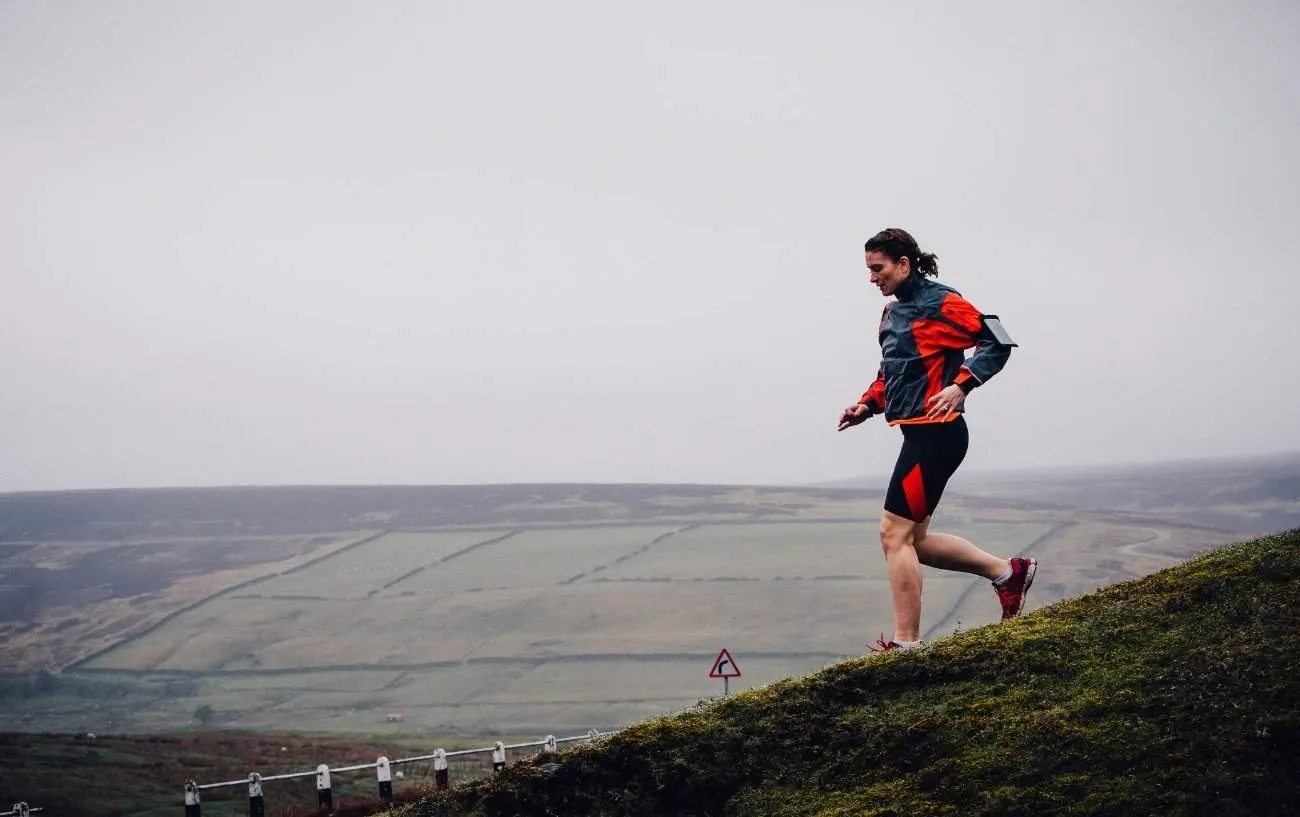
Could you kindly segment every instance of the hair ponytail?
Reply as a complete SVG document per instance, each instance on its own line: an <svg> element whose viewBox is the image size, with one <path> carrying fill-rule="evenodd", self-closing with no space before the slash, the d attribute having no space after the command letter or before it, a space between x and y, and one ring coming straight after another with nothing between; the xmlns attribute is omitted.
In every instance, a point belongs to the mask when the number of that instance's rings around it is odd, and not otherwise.
<svg viewBox="0 0 1300 817"><path fill-rule="evenodd" d="M927 276L938 277L938 271L937 256L931 253L925 252L920 252L913 266L920 275Z"/></svg>
<svg viewBox="0 0 1300 817"><path fill-rule="evenodd" d="M888 228L878 233L865 243L865 252L877 251L886 254L896 263L905 257L911 262L911 266L919 275L937 277L938 273L937 255L921 251L915 239L906 231L900 228Z"/></svg>

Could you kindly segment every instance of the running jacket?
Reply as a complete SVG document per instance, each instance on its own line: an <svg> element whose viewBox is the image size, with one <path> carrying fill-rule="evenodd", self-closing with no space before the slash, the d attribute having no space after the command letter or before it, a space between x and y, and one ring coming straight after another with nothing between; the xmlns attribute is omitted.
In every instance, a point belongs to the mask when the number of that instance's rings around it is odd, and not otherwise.
<svg viewBox="0 0 1300 817"><path fill-rule="evenodd" d="M966 393L986 382L1003 368L1010 355L1012 346L1000 344L986 327L983 314L951 287L914 273L896 291L896 300L885 305L878 331L882 357L876 379L857 402L867 405L872 415L883 412L889 425L937 422L956 419L959 414L927 420L928 400L948 385L955 383ZM973 347L977 349L968 361L964 356L964 350ZM964 402L957 411L964 412Z"/></svg>

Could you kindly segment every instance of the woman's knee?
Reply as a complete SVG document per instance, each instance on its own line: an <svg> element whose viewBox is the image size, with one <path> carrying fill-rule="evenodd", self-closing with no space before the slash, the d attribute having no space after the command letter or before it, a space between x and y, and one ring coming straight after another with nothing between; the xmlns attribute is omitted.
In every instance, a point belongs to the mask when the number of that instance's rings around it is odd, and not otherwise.
<svg viewBox="0 0 1300 817"><path fill-rule="evenodd" d="M918 548L918 552L923 547L929 531L930 518L928 515L925 519L915 524L913 531L913 545Z"/></svg>
<svg viewBox="0 0 1300 817"><path fill-rule="evenodd" d="M883 553L887 558L900 549L914 546L914 535L916 528L915 522L887 511L882 514L880 526L880 540Z"/></svg>

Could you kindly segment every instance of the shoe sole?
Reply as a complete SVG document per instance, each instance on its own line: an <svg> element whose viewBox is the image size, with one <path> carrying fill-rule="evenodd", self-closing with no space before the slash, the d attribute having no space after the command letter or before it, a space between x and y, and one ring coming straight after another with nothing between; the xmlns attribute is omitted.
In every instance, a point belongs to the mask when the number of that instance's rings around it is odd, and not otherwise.
<svg viewBox="0 0 1300 817"><path fill-rule="evenodd" d="M1026 570L1024 584L1019 596L1019 603L1015 611L1010 617L1014 617L1019 615L1023 609L1024 604L1036 573L1037 563L1035 559L1029 559Z"/></svg>

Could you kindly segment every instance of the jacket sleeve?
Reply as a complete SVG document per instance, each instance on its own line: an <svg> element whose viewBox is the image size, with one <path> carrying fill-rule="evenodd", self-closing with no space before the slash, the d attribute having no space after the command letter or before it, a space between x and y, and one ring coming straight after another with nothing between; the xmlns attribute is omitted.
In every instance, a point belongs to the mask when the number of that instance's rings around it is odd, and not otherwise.
<svg viewBox="0 0 1300 817"><path fill-rule="evenodd" d="M975 346L975 353L964 362L954 381L966 394L986 382L1002 370L1010 356L1012 346L1001 343L996 339L985 324L984 315L969 302L955 293L948 293L943 302L939 313L956 331L949 333L953 348L965 349Z"/></svg>
<svg viewBox="0 0 1300 817"><path fill-rule="evenodd" d="M883 373L883 369L879 369L874 381L858 400L859 404L866 405L872 414L879 414L884 411L885 403L885 385Z"/></svg>

